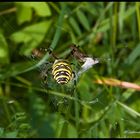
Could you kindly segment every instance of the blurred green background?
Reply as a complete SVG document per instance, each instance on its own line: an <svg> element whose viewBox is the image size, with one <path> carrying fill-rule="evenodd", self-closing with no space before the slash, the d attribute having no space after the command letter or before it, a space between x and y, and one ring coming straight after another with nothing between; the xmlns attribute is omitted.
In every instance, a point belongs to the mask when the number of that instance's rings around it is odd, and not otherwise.
<svg viewBox="0 0 140 140"><path fill-rule="evenodd" d="M105 77L113 78L134 83L140 84L140 2L0 2L0 137L8 138L53 138L105 138L112 137L121 138L140 137L140 92L133 89L127 89L105 85L100 85L94 82L96 78ZM65 58L70 52L69 45L73 43L79 45L80 50L92 57L102 58L107 61L97 64L83 74L78 80L76 84L70 83L67 85L59 85L52 79L47 79L48 86L42 83L41 73L43 72L42 64L54 61L54 59L48 56L47 51L42 58L36 59L30 57L33 50L41 48L51 49L60 58ZM74 63L73 68L77 72L81 64L71 56L69 61Z"/></svg>

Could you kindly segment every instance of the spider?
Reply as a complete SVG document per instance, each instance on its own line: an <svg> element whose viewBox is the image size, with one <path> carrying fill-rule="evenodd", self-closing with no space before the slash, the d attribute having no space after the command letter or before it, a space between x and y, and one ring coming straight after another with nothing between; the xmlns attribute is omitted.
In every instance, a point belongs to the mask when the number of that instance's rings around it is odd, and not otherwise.
<svg viewBox="0 0 140 140"><path fill-rule="evenodd" d="M43 55L41 51L43 50L43 52L49 51L49 53L52 57L50 58L54 58L54 62L53 63L48 61L44 64L42 65L40 69L41 71L41 76L43 80L44 87L47 89L51 89L57 87L57 91L60 88L64 87L68 92L72 96L74 92L78 77L78 74L80 74L85 70L86 70L94 64L98 63L99 62L95 62L94 59L93 59L89 57L79 50L79 49L75 44L71 44L73 45L70 45L71 52L65 59L61 59L57 57L56 56L53 52L47 49L36 50L35 49L33 53L33 57L35 56L42 57ZM76 59L80 67L77 66L77 69L79 71L74 70L76 69L74 66L73 68L73 63L70 62L68 58L71 57ZM67 100L64 96L63 101L62 100L58 103L67 103ZM67 85L69 85L69 83L72 83L72 90L70 91ZM81 62L85 63L81 66ZM79 68L82 68L80 71ZM91 62L91 66L90 64Z"/></svg>

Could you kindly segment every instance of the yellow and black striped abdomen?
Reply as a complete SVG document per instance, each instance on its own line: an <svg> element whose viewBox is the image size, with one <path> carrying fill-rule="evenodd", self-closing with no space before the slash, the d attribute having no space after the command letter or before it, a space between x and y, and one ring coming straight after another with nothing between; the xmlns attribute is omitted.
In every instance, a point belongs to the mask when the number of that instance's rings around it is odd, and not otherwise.
<svg viewBox="0 0 140 140"><path fill-rule="evenodd" d="M72 76L72 71L71 67L68 63L67 61L63 60L56 60L53 65L52 68L52 73L54 78L57 82L57 83L61 84L65 84L69 82L71 80Z"/></svg>

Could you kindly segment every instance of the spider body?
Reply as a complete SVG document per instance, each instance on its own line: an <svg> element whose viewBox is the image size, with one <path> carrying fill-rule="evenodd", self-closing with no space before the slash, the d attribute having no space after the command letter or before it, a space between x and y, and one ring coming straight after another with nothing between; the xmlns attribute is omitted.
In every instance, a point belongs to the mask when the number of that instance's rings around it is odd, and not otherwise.
<svg viewBox="0 0 140 140"><path fill-rule="evenodd" d="M55 61L52 67L52 74L54 78L57 82L59 84L66 84L71 80L73 76L73 72L70 64L65 60L59 59L60 60L55 60Z"/></svg>

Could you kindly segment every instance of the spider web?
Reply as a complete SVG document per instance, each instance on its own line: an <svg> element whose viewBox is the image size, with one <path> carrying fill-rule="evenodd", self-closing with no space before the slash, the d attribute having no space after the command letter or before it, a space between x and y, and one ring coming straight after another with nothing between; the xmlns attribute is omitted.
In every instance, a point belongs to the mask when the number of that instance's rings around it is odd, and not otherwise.
<svg viewBox="0 0 140 140"><path fill-rule="evenodd" d="M40 77L40 86L45 89L45 90L49 92L49 90L53 91L57 91L58 93L60 92L61 94L61 92L69 95L72 91L73 93L73 88L66 85L62 85L57 83L54 79L52 73L52 66L54 61L47 61L47 62L38 67L37 69L39 73ZM49 98L49 103L53 110L56 111L65 110L69 108L69 103L67 102L69 102L67 98L63 97L56 96L48 94ZM28 57L32 63L32 61L38 62L41 58L37 58L30 56L32 57ZM42 48L40 48L40 49L46 51Z"/></svg>

